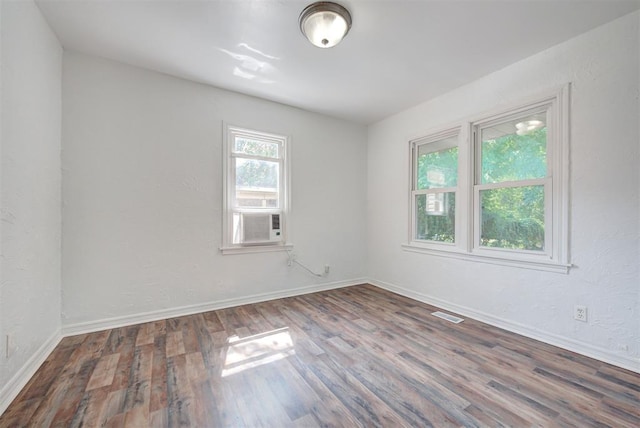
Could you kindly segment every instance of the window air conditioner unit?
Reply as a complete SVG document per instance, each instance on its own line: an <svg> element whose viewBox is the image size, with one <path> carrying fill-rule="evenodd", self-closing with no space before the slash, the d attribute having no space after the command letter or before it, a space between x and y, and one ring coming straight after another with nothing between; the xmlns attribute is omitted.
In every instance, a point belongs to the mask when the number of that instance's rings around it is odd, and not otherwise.
<svg viewBox="0 0 640 428"><path fill-rule="evenodd" d="M243 244L260 244L281 242L282 238L280 220L280 213L241 213L240 229L242 233L239 241Z"/></svg>

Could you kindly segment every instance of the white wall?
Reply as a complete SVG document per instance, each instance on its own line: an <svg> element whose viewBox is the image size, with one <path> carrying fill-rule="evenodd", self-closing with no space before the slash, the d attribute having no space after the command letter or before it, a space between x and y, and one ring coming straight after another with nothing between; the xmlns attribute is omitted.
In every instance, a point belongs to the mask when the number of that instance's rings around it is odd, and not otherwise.
<svg viewBox="0 0 640 428"><path fill-rule="evenodd" d="M640 14L636 12L485 77L440 97L393 116L370 126L368 140L368 274L377 284L519 332L640 370L639 247L640 210L638 170L639 164L639 30ZM408 239L408 139L428 130L448 125L462 119L517 102L568 82L572 82L571 125L571 251L574 267L568 275L492 265L405 252L399 246ZM588 306L588 324L572 320L573 308L577 303Z"/></svg>
<svg viewBox="0 0 640 428"><path fill-rule="evenodd" d="M1 152L1 209L0 238L1 245L0 314L0 413L13 392L26 380L59 338L61 301L60 243L61 208L60 145L62 48L33 2L2 2L0 4L1 18ZM11 356L6 360L5 335L12 336Z"/></svg>
<svg viewBox="0 0 640 428"><path fill-rule="evenodd" d="M296 292L298 287L324 287L352 283L368 275L375 283L505 327L626 366L640 370L640 273L640 173L638 36L640 13L635 13L424 104L370 126L368 138L363 127L289 107L78 54L65 53L32 2L0 2L1 77L0 183L2 191L0 316L0 410L57 341L61 327L60 210L60 118L62 112L63 154L63 325L87 329L108 322L133 320L137 314L166 311L191 305L215 304ZM567 275L489 265L403 252L407 225L407 137L509 103L569 81L573 84L572 104L571 243L573 270ZM326 262L331 265L331 276L318 280L298 268L288 268L284 253L222 256L217 249L221 242L221 121L292 136L293 159L292 239L300 259L319 271ZM574 303L589 306L589 324L576 323L571 317ZM13 336L12 356L5 360L4 335Z"/></svg>
<svg viewBox="0 0 640 428"><path fill-rule="evenodd" d="M365 277L366 181L366 128L313 113L93 57L65 51L63 70L63 325L75 331L116 322L130 322L133 315L188 306L249 298L263 293L288 292L300 287L350 283ZM329 277L317 279L297 267L289 269L285 252L221 256L222 158L222 122L292 136L292 206L291 237L300 260L319 272L326 262L332 266Z"/></svg>

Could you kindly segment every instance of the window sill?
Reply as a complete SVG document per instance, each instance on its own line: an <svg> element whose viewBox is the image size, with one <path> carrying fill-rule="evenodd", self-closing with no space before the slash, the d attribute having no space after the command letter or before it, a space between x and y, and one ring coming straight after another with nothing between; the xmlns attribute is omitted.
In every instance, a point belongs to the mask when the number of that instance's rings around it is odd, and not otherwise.
<svg viewBox="0 0 640 428"><path fill-rule="evenodd" d="M221 247L220 249L223 255L246 254L256 253L273 252L289 251L293 249L293 244L289 243L284 244L270 245L237 246L235 247Z"/></svg>
<svg viewBox="0 0 640 428"><path fill-rule="evenodd" d="M420 253L462 260L484 263L506 266L544 271L565 274L567 275L572 265L560 263L554 261L540 260L511 259L487 256L464 252L459 251L453 248L449 249L432 249L410 244L402 244L403 251Z"/></svg>

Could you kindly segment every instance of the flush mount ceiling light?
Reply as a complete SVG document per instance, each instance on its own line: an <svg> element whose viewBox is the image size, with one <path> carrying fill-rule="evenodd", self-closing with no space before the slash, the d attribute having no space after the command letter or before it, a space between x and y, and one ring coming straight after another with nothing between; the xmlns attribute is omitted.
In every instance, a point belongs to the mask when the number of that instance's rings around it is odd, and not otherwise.
<svg viewBox="0 0 640 428"><path fill-rule="evenodd" d="M352 21L351 16L347 9L340 5L332 2L316 2L306 7L300 15L299 20L300 28L302 32L313 45L322 48L329 48L338 44L346 35L351 27Z"/></svg>
<svg viewBox="0 0 640 428"><path fill-rule="evenodd" d="M529 120L521 122L516 124L516 134L520 136L527 135L535 131L544 127L544 122L537 120Z"/></svg>

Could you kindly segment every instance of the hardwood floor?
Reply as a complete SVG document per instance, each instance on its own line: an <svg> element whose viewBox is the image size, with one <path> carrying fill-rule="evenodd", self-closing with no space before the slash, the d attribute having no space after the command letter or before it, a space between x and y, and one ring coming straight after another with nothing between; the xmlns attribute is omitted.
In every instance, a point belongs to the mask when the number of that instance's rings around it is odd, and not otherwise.
<svg viewBox="0 0 640 428"><path fill-rule="evenodd" d="M0 426L143 427L183 426L204 427L231 426L303 427L324 426L516 426L591 426L640 427L640 375L468 319L456 325L430 315L436 308L367 285L363 285L65 338L0 419Z"/></svg>

